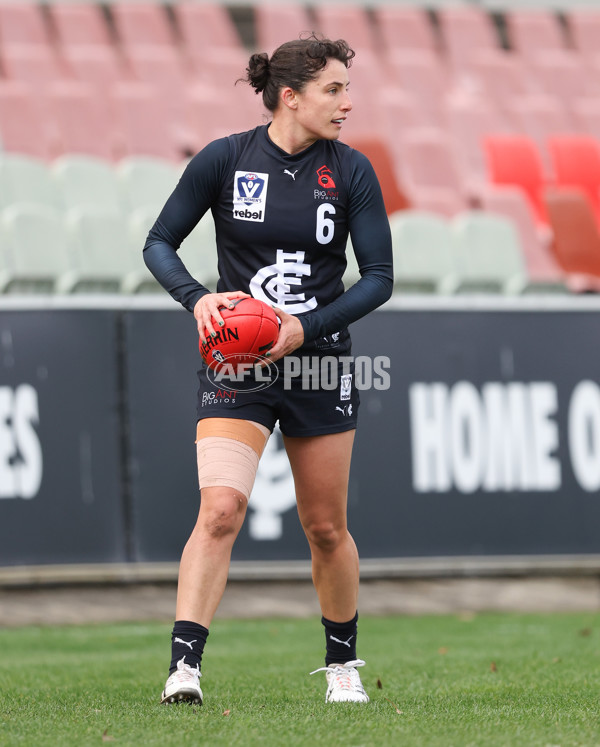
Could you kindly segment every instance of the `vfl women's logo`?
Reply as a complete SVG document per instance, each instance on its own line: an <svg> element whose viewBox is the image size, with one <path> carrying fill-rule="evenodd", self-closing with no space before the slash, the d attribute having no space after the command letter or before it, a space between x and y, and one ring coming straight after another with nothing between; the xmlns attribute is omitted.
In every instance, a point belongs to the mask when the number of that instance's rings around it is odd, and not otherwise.
<svg viewBox="0 0 600 747"><path fill-rule="evenodd" d="M321 187L325 189L335 189L336 186L332 176L332 172L325 164L317 170L318 182Z"/></svg>
<svg viewBox="0 0 600 747"><path fill-rule="evenodd" d="M234 178L233 209L233 215L235 219L257 222L264 222L268 180L268 174L254 172L236 171Z"/></svg>

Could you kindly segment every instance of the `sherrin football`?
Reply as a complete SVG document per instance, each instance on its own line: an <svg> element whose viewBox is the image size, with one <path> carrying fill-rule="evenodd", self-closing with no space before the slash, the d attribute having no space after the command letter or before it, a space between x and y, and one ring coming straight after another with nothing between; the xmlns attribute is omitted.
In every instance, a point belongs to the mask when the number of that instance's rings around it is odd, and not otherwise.
<svg viewBox="0 0 600 747"><path fill-rule="evenodd" d="M254 298L233 299L234 308L219 308L224 324L223 328L215 324L216 337L211 337L205 329L205 343L200 339L199 348L203 360L208 367L214 369L224 364L231 364L235 369L238 365L248 363L253 364L269 350L273 347L277 340L279 331L279 320L272 308L264 302Z"/></svg>

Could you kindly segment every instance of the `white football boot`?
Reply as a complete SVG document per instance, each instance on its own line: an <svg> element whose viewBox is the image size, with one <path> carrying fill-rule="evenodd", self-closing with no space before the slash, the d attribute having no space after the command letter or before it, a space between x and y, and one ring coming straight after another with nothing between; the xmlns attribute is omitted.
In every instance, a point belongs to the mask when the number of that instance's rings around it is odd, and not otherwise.
<svg viewBox="0 0 600 747"><path fill-rule="evenodd" d="M357 668L365 665L364 661L357 659L342 664L336 663L317 669L310 673L311 675L321 671L325 671L328 687L326 694L325 702L329 703L338 702L352 702L365 703L369 702L369 698L363 687Z"/></svg>
<svg viewBox="0 0 600 747"><path fill-rule="evenodd" d="M161 703L166 704L170 703L185 702L202 705L203 699L203 695L199 685L199 680L201 674L198 668L194 668L184 662L185 656L177 662L177 670L170 675L167 680L161 698Z"/></svg>

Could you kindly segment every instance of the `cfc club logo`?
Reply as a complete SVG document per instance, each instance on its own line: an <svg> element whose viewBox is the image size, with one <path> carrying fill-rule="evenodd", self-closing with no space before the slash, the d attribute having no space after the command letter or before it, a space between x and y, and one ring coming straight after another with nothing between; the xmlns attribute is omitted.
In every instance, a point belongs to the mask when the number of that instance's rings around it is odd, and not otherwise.
<svg viewBox="0 0 600 747"><path fill-rule="evenodd" d="M335 189L336 186L332 175L332 171L325 165L322 165L317 171L318 180L318 184L324 189Z"/></svg>
<svg viewBox="0 0 600 747"><path fill-rule="evenodd" d="M256 222L264 222L268 179L268 174L254 172L236 171L234 179L233 210L234 219Z"/></svg>

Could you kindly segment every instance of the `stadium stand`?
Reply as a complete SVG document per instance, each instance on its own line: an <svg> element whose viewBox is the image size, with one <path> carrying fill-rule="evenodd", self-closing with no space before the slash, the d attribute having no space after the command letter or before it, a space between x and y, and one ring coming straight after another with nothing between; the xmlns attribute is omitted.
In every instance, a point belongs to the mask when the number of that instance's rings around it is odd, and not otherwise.
<svg viewBox="0 0 600 747"><path fill-rule="evenodd" d="M58 290L58 279L71 268L71 260L68 248L68 234L61 214L47 205L24 202L11 204L0 212L0 242L2 261L0 269L0 290L5 293L52 293Z"/></svg>
<svg viewBox="0 0 600 747"><path fill-rule="evenodd" d="M245 51L242 40L226 6L215 3L194 3L181 1L173 3L172 9L178 35L183 45L185 53L192 57L197 54L207 56L212 49ZM279 6L273 6L273 12L277 12Z"/></svg>
<svg viewBox="0 0 600 747"><path fill-rule="evenodd" d="M312 21L306 8L298 4L276 4L270 5L257 4L254 9L254 18L256 46L259 51L266 51L270 53L285 40L293 39L303 32L310 32L313 26Z"/></svg>
<svg viewBox="0 0 600 747"><path fill-rule="evenodd" d="M574 256L591 256L596 246L593 226L600 226L600 75L600 4L586 8L540 3L495 2L463 3L380 3L360 5L257 2L243 9L214 2L127 0L73 2L69 0L0 1L0 207L4 210L25 201L56 212L64 223L66 211L94 199L97 206L119 211L127 218L128 246L141 241L181 172L181 165L210 140L266 121L261 101L247 85L234 85L244 73L250 51L272 51L281 42L313 29L348 39L358 53L350 72L353 107L341 138L368 154L380 179L390 219L400 212L431 213L446 221L476 209L513 222L530 288L552 292L597 290L595 276L569 256L569 244L577 245ZM130 286L133 292L157 290L154 280L148 275ZM204 226L187 243L213 243ZM584 206L570 187L582 188L588 199ZM359 276L352 256L346 276ZM27 284L28 289L49 287L38 281ZM498 228L508 245L509 233ZM208 272L201 260L197 271Z"/></svg>
<svg viewBox="0 0 600 747"><path fill-rule="evenodd" d="M48 5L51 26L59 48L87 45L99 45L103 47L111 47L114 42L109 25L102 7L98 4L91 3L53 2Z"/></svg>
<svg viewBox="0 0 600 747"><path fill-rule="evenodd" d="M52 158L53 154L53 144L52 129L43 113L43 108L39 99L29 85L24 83L4 80L0 80L0 141L5 152L25 154L44 159Z"/></svg>
<svg viewBox="0 0 600 747"><path fill-rule="evenodd" d="M533 209L537 223L548 224L548 218L543 197L546 184L542 162L537 147L531 139L523 135L513 135L511 136L489 136L484 139L484 147L487 156L491 183L502 185L511 185L520 187L526 195Z"/></svg>
<svg viewBox="0 0 600 747"><path fill-rule="evenodd" d="M555 176L553 163L548 150L548 138L553 135L569 133L573 131L572 119L558 99L546 94L534 94L526 96L515 96L509 105L515 126L514 132L518 132L528 137L535 143L542 163L545 181L552 182Z"/></svg>
<svg viewBox="0 0 600 747"><path fill-rule="evenodd" d="M435 293L445 295L454 293L459 285L458 271L450 226L446 218L437 213L421 210L404 210L390 215L390 226L392 234L394 258L394 292Z"/></svg>
<svg viewBox="0 0 600 747"><path fill-rule="evenodd" d="M329 38L335 38L352 39L352 46L359 55L370 52L376 59L380 53L380 46L377 41L370 15L366 8L357 5L327 4L314 5L315 31L323 34Z"/></svg>
<svg viewBox="0 0 600 747"><path fill-rule="evenodd" d="M347 266L342 279L345 288L346 288L355 283L361 277L357 261L350 237L349 239L346 254Z"/></svg>
<svg viewBox="0 0 600 747"><path fill-rule="evenodd" d="M206 214L182 244L179 253L192 275L197 278L203 278L202 282L213 291L216 287L218 278L217 267L216 241L214 225L210 214Z"/></svg>
<svg viewBox="0 0 600 747"><path fill-rule="evenodd" d="M16 203L31 202L57 210L62 209L63 204L52 173L43 159L16 152L5 152L0 155L0 210Z"/></svg>
<svg viewBox="0 0 600 747"><path fill-rule="evenodd" d="M373 7L378 37L382 45L383 54L388 58L391 52L413 50L435 53L439 51L439 40L425 9L417 6L413 7L396 4L388 4Z"/></svg>
<svg viewBox="0 0 600 747"><path fill-rule="evenodd" d="M411 50L395 49L388 53L387 62L395 83L415 101L429 121L436 123L443 119L443 112L444 102L449 86L449 79L440 59L431 50Z"/></svg>
<svg viewBox="0 0 600 747"><path fill-rule="evenodd" d="M119 184L120 200L125 209L134 209L150 206L162 206L174 188L178 180L180 172L179 166L166 159L153 158L148 156L133 156L121 160L116 166L115 174Z"/></svg>
<svg viewBox="0 0 600 747"><path fill-rule="evenodd" d="M108 92L116 83L131 79L131 74L126 68L124 60L112 47L93 44L63 46L60 51L61 56L69 72L70 76L92 86L95 94L105 107L107 106Z"/></svg>
<svg viewBox="0 0 600 747"><path fill-rule="evenodd" d="M117 146L118 157L133 155L150 155L178 161L183 155L179 145L174 124L169 116L168 109L162 105L162 99L156 88L147 84L135 81L116 83L110 92L110 101L118 131L122 136L122 140Z"/></svg>
<svg viewBox="0 0 600 747"><path fill-rule="evenodd" d="M385 142L380 139L371 137L369 138L353 138L347 140L348 144L363 153L370 161L376 173L383 191L386 208L388 215L409 207L411 202L400 186L392 166L393 158Z"/></svg>
<svg viewBox="0 0 600 747"><path fill-rule="evenodd" d="M455 216L451 222L459 281L457 292L501 293L509 295L516 295L524 292L530 284L518 234L512 222L505 217L482 211L466 211Z"/></svg>
<svg viewBox="0 0 600 747"><path fill-rule="evenodd" d="M587 62L591 62L598 57L598 40L600 37L600 8L597 4L596 7L582 7L576 6L569 9L566 19L573 46Z"/></svg>
<svg viewBox="0 0 600 747"><path fill-rule="evenodd" d="M463 5L440 7L438 14L444 55L456 77L460 78L464 76L468 78L468 70L475 56L481 52L497 52L500 48L500 41L495 27L489 15L482 12L479 8Z"/></svg>
<svg viewBox="0 0 600 747"><path fill-rule="evenodd" d="M438 128L416 128L406 133L401 144L401 160L400 181L405 186L408 197L413 205L422 209L429 210L451 217L469 206L469 198L448 136L445 131Z"/></svg>
<svg viewBox="0 0 600 747"><path fill-rule="evenodd" d="M30 85L38 95L42 95L46 87L53 82L63 80L67 75L67 71L62 65L52 46L34 43L23 43L5 42L0 47L0 60L5 77L9 80L19 81Z"/></svg>
<svg viewBox="0 0 600 747"><path fill-rule="evenodd" d="M567 189L557 190L549 189L544 196L553 236L552 249L559 263L566 273L575 276L573 282L581 281L581 290L600 290L600 232L587 196L583 191L576 189Z"/></svg>
<svg viewBox="0 0 600 747"><path fill-rule="evenodd" d="M57 282L59 291L70 293L122 292L127 293L136 292L143 284L149 274L143 265L136 260L136 256L128 242L128 230L127 219L120 210L90 204L72 208L66 212L65 225L69 234L69 243L71 250L71 264L69 270L63 273Z"/></svg>
<svg viewBox="0 0 600 747"><path fill-rule="evenodd" d="M492 134L499 135L515 133L513 125L500 115L491 101L468 92L457 92L446 97L444 119L446 126L446 132L452 143L457 165L463 175L463 180L467 185L470 193L479 194L489 182L488 167L483 147L483 139Z"/></svg>
<svg viewBox="0 0 600 747"><path fill-rule="evenodd" d="M519 235L520 244L524 257L531 290L565 293L568 289L568 282L564 271L560 266L551 250L552 233L549 227L537 225L533 211L523 191L517 187L504 186L506 187L489 187L480 193L482 208L487 212L503 216L512 222Z"/></svg>
<svg viewBox="0 0 600 747"><path fill-rule="evenodd" d="M522 59L527 60L541 52L554 51L564 51L567 47L565 34L555 13L546 9L537 10L512 8L506 15L506 20L508 35L512 47Z"/></svg>
<svg viewBox="0 0 600 747"><path fill-rule="evenodd" d="M66 80L50 84L46 92L47 111L55 124L56 136L55 154L78 153L91 155L109 160L114 156L117 138L112 130L110 115L91 86L80 81Z"/></svg>
<svg viewBox="0 0 600 747"><path fill-rule="evenodd" d="M62 210L92 206L106 210L122 210L122 201L116 172L111 163L103 159L91 156L81 155L71 153L55 159L50 167L50 171L54 181L56 191L60 198Z"/></svg>
<svg viewBox="0 0 600 747"><path fill-rule="evenodd" d="M49 32L44 20L41 4L33 2L20 2L16 1L0 3L0 47L9 44L33 44L50 47L51 43Z"/></svg>
<svg viewBox="0 0 600 747"><path fill-rule="evenodd" d="M573 112L574 118L577 123L577 127L576 131L593 137L600 142L600 97L587 99L579 99L573 106Z"/></svg>
<svg viewBox="0 0 600 747"><path fill-rule="evenodd" d="M583 136L560 136L556 135L548 139L548 147L553 161L557 185L578 188L585 191L600 227L600 145L594 138Z"/></svg>
<svg viewBox="0 0 600 747"><path fill-rule="evenodd" d="M576 54L568 51L560 52L556 51L537 54L531 61L529 67L536 82L541 90L559 99L569 113L579 100L597 96L599 91L597 82L592 75L588 74L587 68L582 59Z"/></svg>
<svg viewBox="0 0 600 747"><path fill-rule="evenodd" d="M173 47L176 43L176 38L168 17L166 8L162 3L142 2L129 3L125 2L110 3L110 13L119 44L124 48L129 48L142 45L162 46Z"/></svg>

